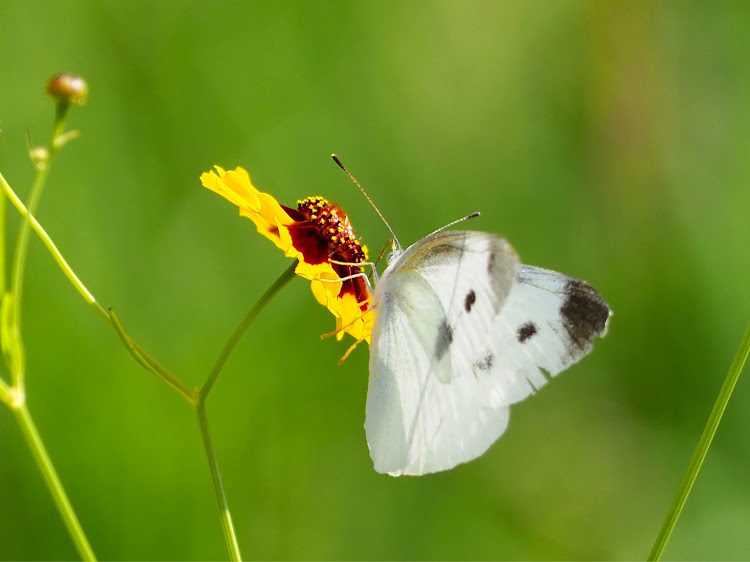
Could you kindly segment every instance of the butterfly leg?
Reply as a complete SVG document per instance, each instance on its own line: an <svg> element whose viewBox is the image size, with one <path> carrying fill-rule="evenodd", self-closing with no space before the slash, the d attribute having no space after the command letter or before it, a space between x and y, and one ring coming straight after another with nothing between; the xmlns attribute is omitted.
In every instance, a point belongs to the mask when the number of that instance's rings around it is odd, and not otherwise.
<svg viewBox="0 0 750 562"><path fill-rule="evenodd" d="M372 293L374 290L369 278L366 274L362 272L363 273L354 274L336 279L315 278L316 281L325 282L330 282L334 283L341 282L357 278L363 278L367 285L370 292ZM331 264L332 263L347 265L354 265L358 266L363 264L349 264L340 262L336 262L331 260Z"/></svg>
<svg viewBox="0 0 750 562"><path fill-rule="evenodd" d="M379 276L376 267L378 263L370 262L361 262L357 263L345 262L329 259L329 263L340 265L352 267L363 267L368 266L372 268L372 274L374 277L376 282L379 281Z"/></svg>

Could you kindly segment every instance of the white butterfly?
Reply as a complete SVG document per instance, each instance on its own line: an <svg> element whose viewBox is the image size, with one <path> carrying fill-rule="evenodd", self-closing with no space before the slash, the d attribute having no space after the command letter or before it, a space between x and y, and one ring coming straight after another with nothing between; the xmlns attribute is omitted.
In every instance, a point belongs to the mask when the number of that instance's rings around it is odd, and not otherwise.
<svg viewBox="0 0 750 562"><path fill-rule="evenodd" d="M590 352L594 336L605 336L610 309L590 285L555 272L520 264L515 251L503 237L482 232L441 230L404 249L396 245L388 260L388 266L376 286L373 301L376 313L372 336L365 430L375 470L395 476L422 474L446 470L482 455L504 432L509 421L509 407L542 387L548 380Z"/></svg>

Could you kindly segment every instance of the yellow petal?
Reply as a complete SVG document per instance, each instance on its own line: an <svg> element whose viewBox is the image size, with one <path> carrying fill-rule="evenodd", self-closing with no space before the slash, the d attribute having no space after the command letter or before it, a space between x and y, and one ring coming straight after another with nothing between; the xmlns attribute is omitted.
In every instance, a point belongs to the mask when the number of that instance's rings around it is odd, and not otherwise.
<svg viewBox="0 0 750 562"><path fill-rule="evenodd" d="M360 305L351 293L347 293L336 299L335 312L329 305L329 310L334 313L337 319L337 330L340 330L337 339L342 339L344 333L348 333L359 341L365 340L369 343L371 334L373 318L373 310L361 311Z"/></svg>
<svg viewBox="0 0 750 562"><path fill-rule="evenodd" d="M238 166L235 170L226 171L219 166L215 166L217 172L212 171L202 174L200 179L204 186L222 196L232 203L239 207L240 215L251 219L256 225L258 232L273 242L278 247L286 252L292 244L289 236L284 237L281 231L294 222L279 204L271 195L259 191L254 187L246 170ZM289 257L298 257L296 254Z"/></svg>
<svg viewBox="0 0 750 562"><path fill-rule="evenodd" d="M207 172L201 175L201 181L204 186L222 196L240 208L250 212L258 212L260 205L258 198L258 191L251 183L248 173L243 169L239 167L234 170L227 172L219 166L215 166L218 174L213 171Z"/></svg>
<svg viewBox="0 0 750 562"><path fill-rule="evenodd" d="M330 308L329 303L335 302L340 292L342 286L342 282L332 282L339 277L331 267L330 272L322 272L316 275L310 276L311 269L320 266L311 266L301 261L296 270L296 273L304 278L311 279L311 289L317 301L322 305ZM327 279L331 281L320 281L320 279ZM299 273L301 268L304 273Z"/></svg>

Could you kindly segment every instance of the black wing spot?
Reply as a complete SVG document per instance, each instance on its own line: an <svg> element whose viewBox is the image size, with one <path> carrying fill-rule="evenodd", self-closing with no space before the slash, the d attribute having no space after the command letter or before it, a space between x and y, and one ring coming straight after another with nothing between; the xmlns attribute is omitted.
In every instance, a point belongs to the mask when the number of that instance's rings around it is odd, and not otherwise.
<svg viewBox="0 0 750 562"><path fill-rule="evenodd" d="M440 328L437 340L434 354L437 359L440 360L448 350L453 341L453 329L445 322L443 322Z"/></svg>
<svg viewBox="0 0 750 562"><path fill-rule="evenodd" d="M468 292L465 298L465 302L464 303L466 312L470 312L474 303L476 302L476 294L474 290L473 289Z"/></svg>
<svg viewBox="0 0 750 562"><path fill-rule="evenodd" d="M496 257L496 253L494 250L490 252L487 264L487 270L488 274L492 274L495 266Z"/></svg>
<svg viewBox="0 0 750 562"><path fill-rule="evenodd" d="M473 366L474 366L475 370L485 371L483 372L489 371L492 367L494 360L494 355L490 353L487 355L480 361L475 362Z"/></svg>
<svg viewBox="0 0 750 562"><path fill-rule="evenodd" d="M597 291L586 282L570 279L564 290L566 298L560 309L563 325L572 343L582 350L588 349L593 338L597 335L601 335L606 330L606 324L610 314L610 310Z"/></svg>
<svg viewBox="0 0 750 562"><path fill-rule="evenodd" d="M537 333L537 329L534 323L528 322L521 326L518 330L517 334L517 338L519 343L523 343L531 337Z"/></svg>

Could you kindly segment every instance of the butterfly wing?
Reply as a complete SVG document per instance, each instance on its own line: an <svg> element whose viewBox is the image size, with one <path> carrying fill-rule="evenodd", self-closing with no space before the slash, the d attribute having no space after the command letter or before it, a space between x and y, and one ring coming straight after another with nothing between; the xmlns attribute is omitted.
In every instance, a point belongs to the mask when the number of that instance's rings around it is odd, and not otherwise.
<svg viewBox="0 0 750 562"><path fill-rule="evenodd" d="M510 245L502 237L473 232L445 231L424 239L408 249L402 257L386 271L376 289L376 316L370 353L370 372L365 429L376 470L393 474L419 474L444 470L477 456L486 450L505 429L508 418L507 404L511 402L500 385L489 384L489 378L477 379L471 371L471 353L467 345L472 341L485 341L515 282L518 260ZM471 322L462 321L468 310L473 311ZM488 305L476 307L477 302Z"/></svg>
<svg viewBox="0 0 750 562"><path fill-rule="evenodd" d="M612 312L596 290L587 283L553 271L522 264L517 273L516 282L497 320L493 336L485 345L502 351L505 356L513 358L517 376L528 381L527 393L515 396L513 402L521 400L530 393L542 387L551 376L555 376L590 352L595 338L606 335L608 320Z"/></svg>
<svg viewBox="0 0 750 562"><path fill-rule="evenodd" d="M370 372L365 429L376 470L394 475L427 473L445 470L480 455L506 430L510 406L547 382L542 370L554 375L589 352L593 336L603 334L610 311L591 287L556 273L520 265L510 245L500 236L477 232L442 231L413 245L385 272L375 292L376 314L370 358Z"/></svg>

